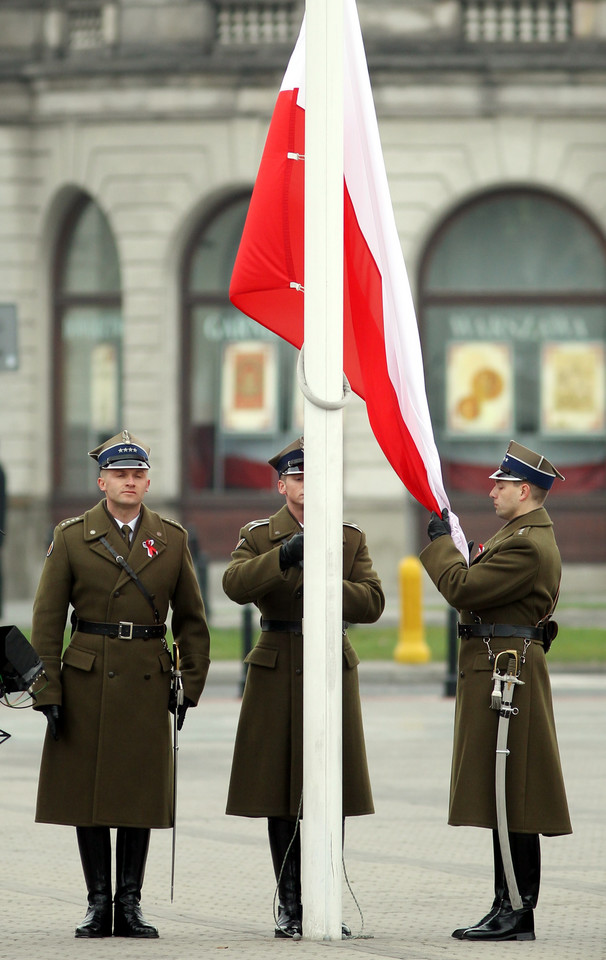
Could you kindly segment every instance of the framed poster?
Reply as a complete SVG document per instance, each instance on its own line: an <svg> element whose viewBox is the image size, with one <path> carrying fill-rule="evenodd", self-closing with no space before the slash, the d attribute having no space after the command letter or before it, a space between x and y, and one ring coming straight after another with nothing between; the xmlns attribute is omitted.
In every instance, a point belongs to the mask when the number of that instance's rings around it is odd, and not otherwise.
<svg viewBox="0 0 606 960"><path fill-rule="evenodd" d="M541 425L544 433L589 434L603 433L606 427L605 416L606 397L605 380L605 347L602 341L570 341L566 342L546 342L542 345L541 362Z"/></svg>
<svg viewBox="0 0 606 960"><path fill-rule="evenodd" d="M222 430L227 433L272 433L276 431L277 413L277 344L257 341L243 341L225 345L223 353L221 400L221 420Z"/></svg>
<svg viewBox="0 0 606 960"><path fill-rule="evenodd" d="M513 368L513 350L509 343L475 340L450 342L447 346L446 355L446 431L452 436L486 435L503 434L511 431L514 418Z"/></svg>

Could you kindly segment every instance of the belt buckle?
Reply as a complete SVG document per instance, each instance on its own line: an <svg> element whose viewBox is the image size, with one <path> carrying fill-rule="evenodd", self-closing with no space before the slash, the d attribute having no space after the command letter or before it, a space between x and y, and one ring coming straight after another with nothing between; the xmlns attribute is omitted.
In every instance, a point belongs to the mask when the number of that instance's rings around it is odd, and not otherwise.
<svg viewBox="0 0 606 960"><path fill-rule="evenodd" d="M119 621L118 638L120 639L127 640L131 640L133 637L133 622ZM126 628L128 632L124 632Z"/></svg>

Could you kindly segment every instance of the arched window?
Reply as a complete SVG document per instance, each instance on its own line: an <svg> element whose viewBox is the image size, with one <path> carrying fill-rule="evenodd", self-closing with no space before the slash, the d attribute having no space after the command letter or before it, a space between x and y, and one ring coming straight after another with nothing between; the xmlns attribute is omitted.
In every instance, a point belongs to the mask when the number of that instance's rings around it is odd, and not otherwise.
<svg viewBox="0 0 606 960"><path fill-rule="evenodd" d="M596 226L577 210L553 195L519 188L481 196L459 208L438 229L427 250L421 267L420 308L428 395L435 433L448 484L456 489L485 488L486 466L499 462L508 440L514 438L534 449L545 451L567 476L566 493L606 486L605 454L606 416L606 244Z"/></svg>
<svg viewBox="0 0 606 960"><path fill-rule="evenodd" d="M88 195L81 195L68 213L58 240L55 262L54 304L55 326L54 357L54 465L56 486L59 496L78 496L90 488L90 479L97 474L93 462L87 463L86 452L122 428L122 338L123 330L120 271L118 255L110 226L103 212Z"/></svg>
<svg viewBox="0 0 606 960"><path fill-rule="evenodd" d="M229 283L251 195L247 193L233 196L216 207L199 225L186 251L183 266L183 411L184 491L190 498L207 491L218 493L241 490L274 491L276 477L266 460L302 430L302 412L294 378L296 350L234 308L228 298Z"/></svg>

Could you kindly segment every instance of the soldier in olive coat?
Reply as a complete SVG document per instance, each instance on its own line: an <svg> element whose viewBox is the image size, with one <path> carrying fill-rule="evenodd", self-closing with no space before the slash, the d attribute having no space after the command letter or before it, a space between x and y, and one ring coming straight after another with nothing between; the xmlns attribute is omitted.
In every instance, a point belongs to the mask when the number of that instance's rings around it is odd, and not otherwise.
<svg viewBox="0 0 606 960"><path fill-rule="evenodd" d="M287 501L280 511L268 519L251 522L241 529L239 540L223 578L224 591L238 604L255 603L261 612L261 637L244 662L249 664L235 746L226 813L250 817L267 817L271 853L279 891L279 910L275 936L287 938L301 933L300 852L298 821L302 793L303 711L303 644L302 625L303 599L303 515L304 485L303 438L299 439L269 461L278 470L278 488ZM365 748L357 674L358 659L343 627L343 816L367 815L374 812ZM354 524L343 524L343 617L346 622L375 622L384 609L384 595L367 549L365 534Z"/></svg>
<svg viewBox="0 0 606 960"><path fill-rule="evenodd" d="M114 936L157 938L157 929L143 919L139 905L151 828L172 827L172 763L169 706L171 691L171 657L165 640L167 611L172 606L172 630L179 647L185 699L175 719L181 727L187 708L196 704L203 689L209 665L209 634L202 600L187 543L187 532L175 521L162 518L141 503L148 488L149 449L125 431L90 453L100 466L98 485L107 498L82 516L63 521L56 527L35 598L31 641L43 661L48 681L36 694L36 709L45 713L48 723L41 763L36 821L75 825L88 894L88 912L75 937L112 936L112 904L110 827L117 827ZM69 605L74 607L70 645L62 653L64 632Z"/></svg>
<svg viewBox="0 0 606 960"><path fill-rule="evenodd" d="M550 518L542 505L555 479L565 479L547 459L512 440L500 468L490 476L495 482L490 494L497 516L507 522L494 536L481 547L469 566L451 540L447 510L431 517L428 530L432 543L421 553L421 561L445 599L460 611L460 646L450 798L449 824L482 826L493 830L495 898L489 913L476 925L455 930L452 937L465 940L535 940L533 911L538 897L540 877L539 835L560 835L572 833L558 750L549 678L545 655L558 627L550 619L557 601L562 566ZM495 658L506 649L518 652L521 684L515 684L514 708L518 711L510 722L506 768L506 805L509 842L522 909L513 910L498 841L495 771L498 707L490 710Z"/></svg>

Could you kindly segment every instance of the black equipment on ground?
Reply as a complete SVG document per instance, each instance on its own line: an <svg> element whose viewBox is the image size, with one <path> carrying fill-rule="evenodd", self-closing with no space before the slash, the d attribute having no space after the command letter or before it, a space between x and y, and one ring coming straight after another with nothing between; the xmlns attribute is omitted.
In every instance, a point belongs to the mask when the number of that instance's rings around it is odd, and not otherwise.
<svg viewBox="0 0 606 960"><path fill-rule="evenodd" d="M28 690L33 684L44 672L43 664L36 652L27 639L16 626L0 626L0 697L8 693Z"/></svg>
<svg viewBox="0 0 606 960"><path fill-rule="evenodd" d="M28 691L32 697L31 687L44 673L44 665L27 639L15 625L0 626L0 699L10 693ZM0 744L6 741L10 736L6 731L0 730Z"/></svg>

